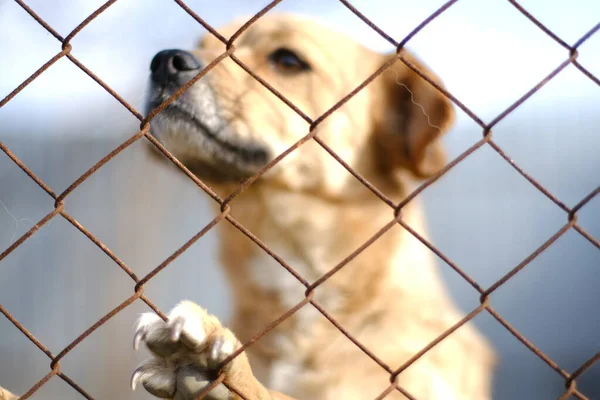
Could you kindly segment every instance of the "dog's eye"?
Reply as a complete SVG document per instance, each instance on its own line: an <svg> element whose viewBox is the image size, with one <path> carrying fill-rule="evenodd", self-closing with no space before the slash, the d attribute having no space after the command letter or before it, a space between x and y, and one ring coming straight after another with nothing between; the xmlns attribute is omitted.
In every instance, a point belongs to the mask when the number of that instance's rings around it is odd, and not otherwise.
<svg viewBox="0 0 600 400"><path fill-rule="evenodd" d="M288 49L280 48L271 53L268 58L270 63L276 68L280 71L286 73L297 73L310 70L310 66L295 53Z"/></svg>

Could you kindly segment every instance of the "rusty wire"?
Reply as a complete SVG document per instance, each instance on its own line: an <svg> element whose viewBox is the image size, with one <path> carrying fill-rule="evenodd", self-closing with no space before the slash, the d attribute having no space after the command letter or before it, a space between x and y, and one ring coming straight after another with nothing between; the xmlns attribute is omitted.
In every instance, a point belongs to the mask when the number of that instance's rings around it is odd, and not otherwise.
<svg viewBox="0 0 600 400"><path fill-rule="evenodd" d="M565 59L546 77L487 124L451 93L442 88L407 59L402 50L409 41L436 18L454 5L459 0L449 0L399 42L388 35L347 0L339 0L341 4L353 13L388 42L397 48L396 57L384 64L326 112L313 120L255 73L235 56L235 41L245 30L283 0L274 0L250 19L229 38L225 38L180 0L174 0L180 7L226 46L226 51L203 69L198 75L145 117L90 70L72 54L71 40L92 21L117 1L109 0L89 16L64 38L22 0L13 0L48 32L61 43L61 51L49 60L4 98L0 102L1 108L63 56L68 59L109 93L140 121L140 130L108 154L71 184L64 192L57 194L28 168L22 161L0 142L0 149L54 200L54 209L0 254L0 262L49 221L60 215L89 239L119 266L134 282L134 293L88 328L56 355L49 350L0 304L0 312L50 359L50 372L42 378L20 398L27 399L54 376L59 377L88 400L94 398L61 371L60 361L96 329L139 298L165 320L166 316L144 295L144 285L194 243L215 226L225 220L240 231L273 258L306 288L305 298L278 318L228 358L228 362L297 311L309 304L316 309L367 355L390 375L390 385L376 399L382 399L393 391L398 391L410 399L418 400L395 382L398 375L443 340L480 313L487 312L525 346L564 379L565 391L561 399L573 396L579 399L588 398L576 388L576 379L600 359L600 352L592 356L571 374L564 370L513 327L491 306L489 296L528 265L535 258L569 230L574 230L600 250L600 241L577 224L577 212L600 193L600 185L573 207L569 207L516 164L493 139L493 127L511 113L570 64L600 87L600 80L577 60L579 47L600 29L600 22L570 46L514 0L508 0L516 9L549 37L565 49ZM315 289L328 279L396 224L400 225L424 244L480 294L480 305L436 338L401 366L389 366L363 345L336 321L313 297ZM524 178L556 205L565 212L565 224L544 243L521 262L485 290L456 264L402 220L402 208L428 187L474 152L486 145L493 149ZM398 60L428 82L469 116L482 130L482 138L432 176L397 205L346 163L328 146L316 136L318 125ZM308 282L284 260L230 215L230 202L276 163L300 146L311 139L322 147L358 180L390 207L390 221L368 240L315 282ZM155 139L149 133L149 121L222 60L229 57L293 110L310 125L306 135L253 176L245 180L227 198L222 199L192 173ZM64 201L78 186L122 151L142 138L146 139L177 166L202 190L221 206L221 213L163 262L141 279L102 242L64 210ZM222 380L222 375L212 385L204 390L201 397ZM230 387L233 392L245 398L236 388Z"/></svg>

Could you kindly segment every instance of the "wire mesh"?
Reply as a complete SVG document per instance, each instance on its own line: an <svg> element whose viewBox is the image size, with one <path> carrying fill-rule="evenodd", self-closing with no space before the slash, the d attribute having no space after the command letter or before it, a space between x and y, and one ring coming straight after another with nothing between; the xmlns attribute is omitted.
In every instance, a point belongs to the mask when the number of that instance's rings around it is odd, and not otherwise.
<svg viewBox="0 0 600 400"><path fill-rule="evenodd" d="M230 360L306 305L311 304L343 334L390 375L390 385L377 398L383 398L392 391L399 391L410 399L416 398L396 384L396 377L430 350L463 325L481 313L487 312L530 351L542 360L564 380L565 390L561 400L573 396L579 399L588 399L577 388L575 380L600 359L600 352L593 355L572 373L562 368L511 325L495 310L490 301L490 295L499 289L568 231L575 231L600 251L600 242L577 223L577 213L600 192L600 186L585 196L573 207L569 207L513 161L494 140L493 128L568 66L572 65L599 87L600 79L578 61L579 47L600 30L600 22L571 45L560 38L515 0L507 0L510 4L550 38L565 49L565 58L543 79L487 124L456 97L440 86L406 58L402 50L410 40L439 16L459 1L453 0L446 2L401 40L397 41L388 35L347 0L338 0L341 4L396 48L396 57L383 65L327 111L315 119L311 119L282 94L258 76L235 55L235 42L240 35L283 0L274 0L253 16L231 38L225 38L181 0L174 0L181 8L226 46L226 51L218 57L168 99L146 116L139 112L73 55L71 41L91 22L118 0L109 0L85 19L64 38L22 0L14 1L61 44L63 49L0 101L0 107L4 106L60 59L67 58L105 90L140 121L140 130L109 153L71 184L64 192L57 194L37 176L8 148L0 141L0 149L43 190L54 200L54 209L0 254L0 262L22 244L43 226L59 216L68 221L116 263L134 282L134 293L79 335L76 339L57 354L52 353L0 303L0 312L41 351L50 359L50 371L20 398L26 400L56 375L87 399L94 398L62 371L60 361L99 327L139 298L165 320L165 315L144 294L144 286L157 274L219 223L229 223L250 239L297 279L306 289L304 299L290 309L243 346L226 361ZM480 305L426 346L398 368L388 366L364 346L313 298L314 291L397 223L414 236L461 276L480 296ZM345 103L387 70L397 59L428 82L472 119L481 128L482 138L463 152L397 204L385 195L346 163L316 135L317 127ZM320 145L359 181L390 207L390 221L368 240L315 282L310 283L230 214L232 201L250 185L287 155L308 141L313 141ZM472 154L485 146L491 148L534 187L565 213L565 224L515 267L487 288L483 288L462 269L403 220L401 210L419 194ZM221 198L181 163L149 133L150 121L186 90L225 58L230 58L306 121L310 126L306 135L254 175L243 181L227 198ZM221 213L163 262L145 276L139 277L104 244L64 209L64 200L81 184L121 152L139 140L147 140L153 145L194 182L198 187L220 205ZM222 375L200 397L221 381ZM244 394L229 388L243 398Z"/></svg>

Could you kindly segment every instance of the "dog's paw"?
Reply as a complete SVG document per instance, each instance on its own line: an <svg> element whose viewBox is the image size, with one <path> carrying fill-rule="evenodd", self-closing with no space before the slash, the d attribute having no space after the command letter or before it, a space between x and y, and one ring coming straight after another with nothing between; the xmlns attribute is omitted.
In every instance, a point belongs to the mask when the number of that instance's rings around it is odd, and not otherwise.
<svg viewBox="0 0 600 400"><path fill-rule="evenodd" d="M203 308L192 302L182 302L171 311L166 322L152 312L143 314L136 325L133 343L135 350L143 342L154 356L143 363L134 371L131 381L132 390L140 383L148 392L157 397L177 400L194 398L216 378L220 364L240 346L239 342L232 332L222 326L217 318L207 313ZM205 398L211 400L229 400L229 390L222 384L218 384ZM223 372L227 373L233 366L233 361L223 367Z"/></svg>

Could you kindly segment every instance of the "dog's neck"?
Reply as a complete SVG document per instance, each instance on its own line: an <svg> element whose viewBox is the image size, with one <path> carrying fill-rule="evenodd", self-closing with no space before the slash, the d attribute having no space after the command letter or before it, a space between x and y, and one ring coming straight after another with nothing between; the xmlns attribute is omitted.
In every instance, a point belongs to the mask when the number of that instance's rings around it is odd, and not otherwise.
<svg viewBox="0 0 600 400"><path fill-rule="evenodd" d="M294 380L300 365L309 362L300 355L319 353L318 349L329 346L328 341L340 335L332 324L313 305L305 302L307 287L274 258L228 222L222 221L221 226L221 259L234 295L232 328L243 342L247 342L297 305L307 304L284 320L268 335L250 347L248 351L255 373L272 387L285 391ZM369 200L337 202L313 195L287 191L267 186L258 186L242 194L231 203L233 217L298 274L310 286L338 265L395 218L393 210L374 196ZM398 224L394 225L363 251L315 288L310 299L351 332L363 331L358 337L368 345L377 347L377 342L394 340L367 333L363 329L373 320L385 321L375 326L406 320L413 321L440 308L435 305L449 303L437 274L431 252ZM404 221L421 234L425 235L423 221L417 204L408 204Z"/></svg>
<svg viewBox="0 0 600 400"><path fill-rule="evenodd" d="M332 201L316 196L258 184L232 201L232 216L257 237L305 281L299 280L274 258L227 222L222 222L221 258L237 298L238 307L249 307L247 301L258 296L267 296L273 304L279 304L285 311L305 298L306 287L302 283L312 284L362 246L394 218L393 209L372 195L358 201ZM396 224L315 290L315 299L329 309L351 313L357 307L370 307L382 297L388 296L391 291L406 292L417 286L435 289L436 284L418 285L413 280L430 280L435 273L429 250L409 233ZM410 202L406 221L414 229L426 237L426 232L418 205ZM412 282L401 279L408 268ZM397 257L402 253L403 259Z"/></svg>

